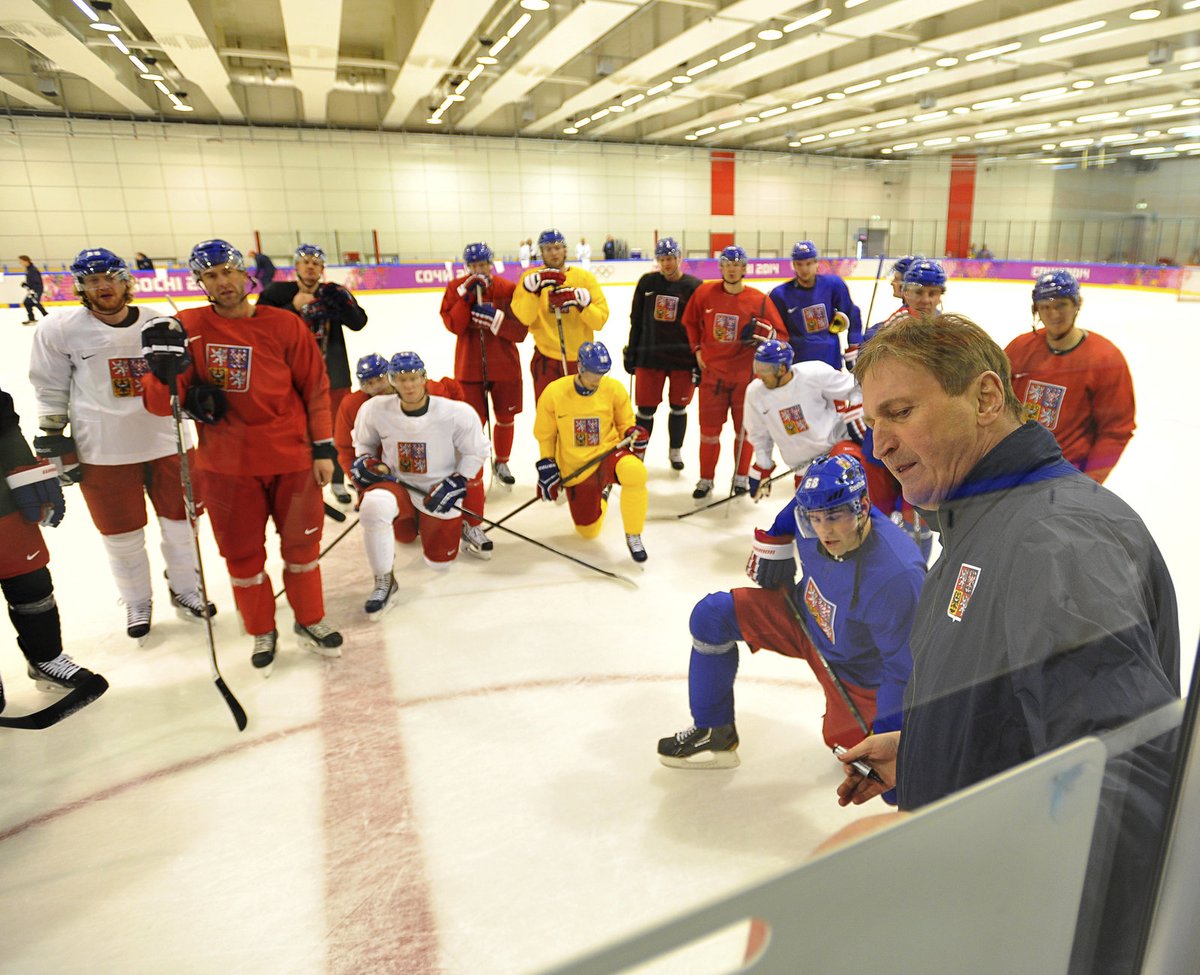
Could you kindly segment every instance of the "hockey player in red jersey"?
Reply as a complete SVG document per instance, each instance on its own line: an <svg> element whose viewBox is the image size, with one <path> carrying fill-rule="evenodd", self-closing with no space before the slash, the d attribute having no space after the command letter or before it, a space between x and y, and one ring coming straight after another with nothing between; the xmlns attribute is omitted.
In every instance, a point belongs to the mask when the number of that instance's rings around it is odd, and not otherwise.
<svg viewBox="0 0 1200 975"><path fill-rule="evenodd" d="M1054 435L1067 461L1099 483L1103 483L1120 457L1135 429L1135 400L1131 374L1121 351L1105 337L1081 329L1076 322L1081 306L1079 283L1068 271L1056 270L1039 276L1032 293L1033 311L1044 327L1014 339L1005 350L1011 363L1013 388L1024 407L1026 419L1038 421Z"/></svg>
<svg viewBox="0 0 1200 975"><path fill-rule="evenodd" d="M317 342L302 320L290 312L266 306L252 306L247 298L247 276L242 254L224 240L208 240L194 246L188 264L212 306L185 310L176 318L156 318L143 329L143 346L150 373L144 380L144 400L151 413L170 415L170 389L177 380L181 404L199 424L200 443L195 466L198 494L208 510L215 538L229 571L236 602L247 632L254 637L252 664L267 676L276 657L275 598L265 569L265 528L269 517L279 532L285 592L295 615L294 632L305 646L323 656L340 657L341 634L325 620L319 556L324 514L320 490L330 482L335 460L326 371Z"/></svg>
<svg viewBox="0 0 1200 975"><path fill-rule="evenodd" d="M157 514L171 602L185 619L203 620L205 611L193 557L191 529L186 519L173 421L146 413L139 398L147 366L142 354L140 327L159 311L132 305L133 280L125 261L105 247L81 250L70 267L82 307L56 309L35 331L30 363L30 379L35 390L42 436L34 438L34 449L63 469L63 483L78 483L93 522L100 531L118 593L125 606L127 635L143 643L150 632L152 608L151 568L145 545L147 495ZM185 448L191 449L190 438L185 430Z"/></svg>
<svg viewBox="0 0 1200 975"><path fill-rule="evenodd" d="M414 352L395 353L388 366L388 378L397 395L380 394L363 404L355 421L353 434L355 458L351 473L363 495L359 506L367 556L374 578L374 589L364 605L369 617L376 618L389 607L398 588L392 571L395 539L408 544L420 536L425 564L434 569L447 570L458 554L468 482L477 480L490 450L476 415L465 402L430 394L423 360Z"/></svg>
<svg viewBox="0 0 1200 975"><path fill-rule="evenodd" d="M734 494L749 492L749 468L754 451L743 432L743 404L746 390L752 380L754 353L757 342L775 337L786 342L789 335L773 304L764 293L743 283L748 255L742 247L733 244L720 252L721 280L702 283L692 295L684 311L683 322L701 374L699 405L700 433L700 478L692 495L698 502L710 494L720 451L720 436L727 415L732 417L736 438Z"/></svg>
<svg viewBox="0 0 1200 975"><path fill-rule="evenodd" d="M508 465L512 450L515 416L522 411L523 388L517 344L525 339L529 329L516 318L511 307L515 284L493 274L493 252L487 243L467 244L463 256L466 273L453 279L446 287L440 310L445 327L456 336L454 376L462 384L468 403L476 410L485 426L489 423L488 395L491 399L493 463L496 476L506 485L515 484L515 479Z"/></svg>

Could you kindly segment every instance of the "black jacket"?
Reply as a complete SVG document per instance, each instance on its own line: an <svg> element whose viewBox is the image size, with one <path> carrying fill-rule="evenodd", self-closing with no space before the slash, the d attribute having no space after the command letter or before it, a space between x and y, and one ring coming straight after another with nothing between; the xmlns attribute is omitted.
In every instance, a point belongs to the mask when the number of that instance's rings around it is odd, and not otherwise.
<svg viewBox="0 0 1200 975"><path fill-rule="evenodd" d="M347 311L343 321L330 323L327 327L324 354L331 389L351 389L352 381L343 326L355 331L361 330L367 324L367 313L355 302ZM268 286L258 298L258 303L286 309L295 312L293 301L299 290L299 285L295 280L275 282Z"/></svg>
<svg viewBox="0 0 1200 975"><path fill-rule="evenodd" d="M17 468L28 467L36 463L33 453L21 432L18 415L15 411L13 398L7 393L0 389L0 517L8 515L17 510L12 500L5 477Z"/></svg>

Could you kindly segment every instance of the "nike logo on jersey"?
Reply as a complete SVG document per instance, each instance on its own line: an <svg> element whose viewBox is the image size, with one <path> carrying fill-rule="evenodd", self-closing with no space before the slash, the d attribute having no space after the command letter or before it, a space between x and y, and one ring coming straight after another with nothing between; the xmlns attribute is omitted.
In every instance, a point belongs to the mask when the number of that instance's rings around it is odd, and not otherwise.
<svg viewBox="0 0 1200 975"><path fill-rule="evenodd" d="M94 354L86 355L82 355L80 356L81 360L86 360L96 355L96 353L92 353Z"/></svg>
<svg viewBox="0 0 1200 975"><path fill-rule="evenodd" d="M313 528L305 529L304 534L311 535L319 530L318 526Z"/></svg>
<svg viewBox="0 0 1200 975"><path fill-rule="evenodd" d="M710 307L705 309L705 314L710 314L714 310Z"/></svg>
<svg viewBox="0 0 1200 975"><path fill-rule="evenodd" d="M26 561L30 561L37 557L40 553L40 549L31 554L26 556Z"/></svg>
<svg viewBox="0 0 1200 975"><path fill-rule="evenodd" d="M793 314L797 309L798 308L792 307L788 307L787 309L787 313L789 314Z"/></svg>

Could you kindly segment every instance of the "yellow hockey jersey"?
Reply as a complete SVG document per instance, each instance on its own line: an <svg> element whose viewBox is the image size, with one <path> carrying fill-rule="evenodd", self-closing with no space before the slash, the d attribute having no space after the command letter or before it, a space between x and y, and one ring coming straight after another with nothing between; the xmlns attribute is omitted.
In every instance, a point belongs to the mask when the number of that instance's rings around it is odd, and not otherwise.
<svg viewBox="0 0 1200 975"><path fill-rule="evenodd" d="M541 457L553 457L568 487L594 474L595 468L590 469L581 477L567 482L567 476L616 445L635 420L628 393L621 383L607 376L602 377L598 390L588 396L580 395L575 386L576 376L564 376L547 386L537 404L534 433L539 445Z"/></svg>
<svg viewBox="0 0 1200 975"><path fill-rule="evenodd" d="M563 270L566 278L562 287L587 289L591 296L591 303L584 309L571 308L562 312L563 334L568 363L577 361L577 349L582 343L594 340L594 333L603 327L609 317L609 306L598 281L591 272L577 266L567 266ZM527 326L538 350L548 359L561 360L561 355L557 322L549 303L550 287L535 295L527 290L522 281L531 274L545 269L541 267L531 267L524 271L513 295L511 305L514 315Z"/></svg>

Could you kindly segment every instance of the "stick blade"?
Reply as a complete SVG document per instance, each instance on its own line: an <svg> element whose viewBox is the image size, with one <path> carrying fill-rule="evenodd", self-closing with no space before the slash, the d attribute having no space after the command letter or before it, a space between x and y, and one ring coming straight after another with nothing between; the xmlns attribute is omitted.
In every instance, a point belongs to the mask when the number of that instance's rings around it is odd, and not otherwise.
<svg viewBox="0 0 1200 975"><path fill-rule="evenodd" d="M232 714L239 731L244 731L248 723L248 717L243 707L228 687L222 677L218 676L214 682L218 690L224 698L229 709Z"/></svg>
<svg viewBox="0 0 1200 975"><path fill-rule="evenodd" d="M325 516L336 522L341 523L347 521L347 515L342 511L325 502L324 509Z"/></svg>
<svg viewBox="0 0 1200 975"><path fill-rule="evenodd" d="M109 684L103 676L96 674L56 702L41 710L24 716L0 717L0 727L40 730L53 726L70 715L94 702L108 690Z"/></svg>

